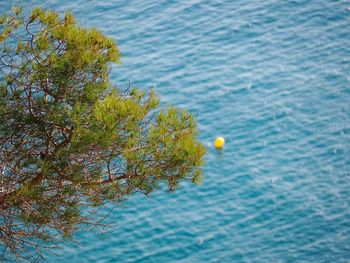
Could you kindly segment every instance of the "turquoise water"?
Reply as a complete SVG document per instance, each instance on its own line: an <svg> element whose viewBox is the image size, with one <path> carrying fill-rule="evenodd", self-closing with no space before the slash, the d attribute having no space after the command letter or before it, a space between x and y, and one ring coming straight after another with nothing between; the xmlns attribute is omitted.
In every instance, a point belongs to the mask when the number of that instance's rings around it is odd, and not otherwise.
<svg viewBox="0 0 350 263"><path fill-rule="evenodd" d="M200 139L208 148L204 170L204 183L198 187L185 183L176 193L158 192L148 197L136 195L120 207L116 207L107 221L117 224L102 237L89 232L77 233L81 247L68 242L58 256L49 255L50 262L350 262L350 30L350 1L291 1L245 1L199 1L114 0L106 1L44 1L0 1L0 11L8 10L10 4L21 4L28 8L38 4L61 11L69 8L74 12L81 25L98 27L106 34L116 39L123 54L123 66L114 68L112 79L123 87L129 79L133 84L146 90L155 85L164 105L171 104L190 109L196 117L200 131ZM213 149L213 140L220 135L226 138L225 150L219 152Z"/></svg>

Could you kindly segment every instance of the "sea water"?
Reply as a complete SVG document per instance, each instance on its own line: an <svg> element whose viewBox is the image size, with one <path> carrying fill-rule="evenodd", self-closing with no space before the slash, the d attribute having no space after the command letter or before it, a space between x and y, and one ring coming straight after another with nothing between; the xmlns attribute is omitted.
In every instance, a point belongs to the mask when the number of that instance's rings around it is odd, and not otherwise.
<svg viewBox="0 0 350 263"><path fill-rule="evenodd" d="M137 194L120 206L116 206L106 222L116 224L103 236L88 232L79 232L76 236L79 246L70 242L65 243L57 256L48 254L48 261L56 262L350 262L350 43L350 2L325 0L265 1L184 0L178 1L136 0L97 0L7 1L1 0L0 11L8 11L13 4L23 5L26 10L37 5L57 10L62 13L67 9L72 10L80 25L98 28L117 41L122 54L122 66L113 67L111 79L123 88L130 81L132 85L148 91L153 86L162 99L162 106L171 105L189 109L197 120L200 140L208 149L205 161L203 183L200 187L184 182L178 191L171 193L163 190L146 197ZM216 151L212 144L216 136L223 136L227 142L223 151Z"/></svg>

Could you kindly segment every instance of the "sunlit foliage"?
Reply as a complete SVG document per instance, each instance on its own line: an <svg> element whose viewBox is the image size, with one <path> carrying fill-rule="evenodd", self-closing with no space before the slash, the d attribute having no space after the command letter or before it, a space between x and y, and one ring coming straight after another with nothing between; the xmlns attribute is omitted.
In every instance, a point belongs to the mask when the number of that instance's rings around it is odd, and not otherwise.
<svg viewBox="0 0 350 263"><path fill-rule="evenodd" d="M190 112L171 107L160 109L158 99L153 90L147 94L135 88L130 87L123 90L109 82L111 63L120 63L120 53L113 39L106 37L98 29L78 27L72 14L67 11L62 18L57 12L34 8L28 17L23 17L21 8L14 6L12 14L0 16L0 247L5 248L3 256L34 260L48 244L56 244L63 237L70 237L77 228L91 224L95 218L88 212L107 202L122 202L128 195L138 192L148 194L166 184L169 190L175 190L181 180L199 182L204 148L196 139L196 125Z"/></svg>

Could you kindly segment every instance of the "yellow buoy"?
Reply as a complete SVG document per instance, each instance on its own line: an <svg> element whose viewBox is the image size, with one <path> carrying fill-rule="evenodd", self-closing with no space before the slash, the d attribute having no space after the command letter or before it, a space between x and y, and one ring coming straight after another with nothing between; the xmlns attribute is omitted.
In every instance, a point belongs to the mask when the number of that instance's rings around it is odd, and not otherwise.
<svg viewBox="0 0 350 263"><path fill-rule="evenodd" d="M216 149L222 149L225 143L225 141L223 137L217 137L215 140L214 144Z"/></svg>

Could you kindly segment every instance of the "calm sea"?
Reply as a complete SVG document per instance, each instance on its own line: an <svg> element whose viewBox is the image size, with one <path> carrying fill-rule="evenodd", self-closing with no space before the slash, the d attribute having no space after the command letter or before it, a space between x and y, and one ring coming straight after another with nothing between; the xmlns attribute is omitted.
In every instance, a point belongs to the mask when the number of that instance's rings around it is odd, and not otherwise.
<svg viewBox="0 0 350 263"><path fill-rule="evenodd" d="M0 11L7 11L13 3L29 8L39 5L61 11L71 9L81 25L98 27L106 34L116 39L123 55L123 65L113 69L112 79L122 87L130 80L132 84L146 90L153 86L161 97L164 106L169 104L190 109L196 118L200 132L200 139L208 148L204 170L204 183L198 187L186 183L175 193L160 191L148 197L137 195L115 209L107 221L117 224L104 236L97 236L93 233L84 232L76 234L81 246L67 242L57 256L49 255L49 262L350 262L350 2L325 0L266 1L250 0L225 1L221 0L200 1L112 0L107 1L89 0L56 0L48 1L28 0L8 1L0 0ZM219 152L213 149L213 140L219 135L226 138L225 150Z"/></svg>

